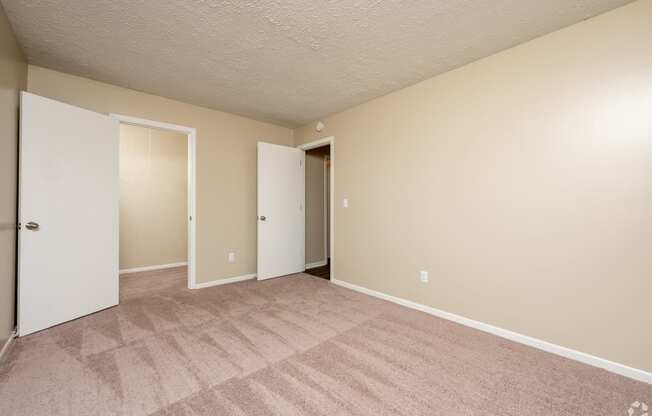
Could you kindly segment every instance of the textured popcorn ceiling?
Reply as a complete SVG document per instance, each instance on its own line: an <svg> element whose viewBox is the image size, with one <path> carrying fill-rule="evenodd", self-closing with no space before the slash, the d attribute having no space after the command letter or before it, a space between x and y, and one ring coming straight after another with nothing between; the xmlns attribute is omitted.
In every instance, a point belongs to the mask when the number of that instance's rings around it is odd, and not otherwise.
<svg viewBox="0 0 652 416"><path fill-rule="evenodd" d="M118 0L1 0L30 63L130 88L289 126L296 126L344 109L627 3L623 0L444 0L396 1L365 0L317 1Z"/></svg>

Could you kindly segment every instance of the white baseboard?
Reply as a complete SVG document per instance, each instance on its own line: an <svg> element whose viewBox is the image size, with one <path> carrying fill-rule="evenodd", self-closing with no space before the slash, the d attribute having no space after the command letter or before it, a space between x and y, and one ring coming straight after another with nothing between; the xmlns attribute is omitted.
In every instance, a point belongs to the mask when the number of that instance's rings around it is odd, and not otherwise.
<svg viewBox="0 0 652 416"><path fill-rule="evenodd" d="M180 262L176 263L166 264L140 267L127 269L121 269L118 274L125 274L141 272L147 271L151 271L179 267L186 266L189 264L186 262Z"/></svg>
<svg viewBox="0 0 652 416"><path fill-rule="evenodd" d="M200 289L214 286L227 284L239 282L256 278L256 273L252 273L254 274L249 274L222 279L213 280L208 282L198 283L190 289Z"/></svg>
<svg viewBox="0 0 652 416"><path fill-rule="evenodd" d="M327 266L328 262L327 260L321 260L321 261L305 264L305 268L307 269L325 266L326 264Z"/></svg>
<svg viewBox="0 0 652 416"><path fill-rule="evenodd" d="M652 384L652 373L639 369L634 368L585 353L498 327L441 310L359 286L340 280L332 279L330 283L385 300L441 318L445 319L501 337L512 341L530 346L538 349L593 366L636 380Z"/></svg>
<svg viewBox="0 0 652 416"><path fill-rule="evenodd" d="M6 341L3 346L0 350L0 361L1 363L4 358L5 354L8 350L11 343L16 336L16 330L12 331L9 337Z"/></svg>

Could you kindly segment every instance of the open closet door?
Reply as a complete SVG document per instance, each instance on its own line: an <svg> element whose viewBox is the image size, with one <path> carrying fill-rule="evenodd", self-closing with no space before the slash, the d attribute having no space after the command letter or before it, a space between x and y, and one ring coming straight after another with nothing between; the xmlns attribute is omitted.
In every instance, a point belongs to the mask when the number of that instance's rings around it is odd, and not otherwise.
<svg viewBox="0 0 652 416"><path fill-rule="evenodd" d="M118 232L119 192L118 154L119 138L118 122L106 116L28 93L21 93L21 121L19 189L18 298L18 334L22 336L116 305L119 298Z"/></svg>
<svg viewBox="0 0 652 416"><path fill-rule="evenodd" d="M305 194L305 151L295 148L258 142L258 214L257 227L258 233L257 278L261 280L305 271L305 214L304 210Z"/></svg>

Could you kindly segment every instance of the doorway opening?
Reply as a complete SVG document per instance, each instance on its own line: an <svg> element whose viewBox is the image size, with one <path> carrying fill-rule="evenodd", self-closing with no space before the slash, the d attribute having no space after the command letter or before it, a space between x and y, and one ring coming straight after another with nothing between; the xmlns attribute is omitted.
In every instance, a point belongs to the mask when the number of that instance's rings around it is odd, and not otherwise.
<svg viewBox="0 0 652 416"><path fill-rule="evenodd" d="M295 147L262 142L258 142L257 151L257 280L263 280L300 273L318 266L310 261L318 263L319 267L329 266L328 277L335 281L336 263L334 236L334 224L335 154L335 141L333 136ZM315 192L310 186L309 191L317 197L315 226L310 220L311 215L306 213L306 165L307 151L325 146L329 147L329 164L325 166L326 160L324 156L316 158L317 172L322 174L314 181L318 188ZM317 231L317 237L313 239L310 230L308 237L308 250L306 250L306 222L310 228ZM324 209L325 200L328 206Z"/></svg>
<svg viewBox="0 0 652 416"><path fill-rule="evenodd" d="M332 279L333 237L333 202L334 188L333 183L334 173L334 138L327 138L300 146L305 152L305 273L328 280Z"/></svg>
<svg viewBox="0 0 652 416"><path fill-rule="evenodd" d="M195 288L195 189L195 144L196 132L193 128L112 114L120 123L119 169L120 173L120 216L119 261L121 275L137 272L168 270L172 273L178 273L187 267L187 286L191 289Z"/></svg>

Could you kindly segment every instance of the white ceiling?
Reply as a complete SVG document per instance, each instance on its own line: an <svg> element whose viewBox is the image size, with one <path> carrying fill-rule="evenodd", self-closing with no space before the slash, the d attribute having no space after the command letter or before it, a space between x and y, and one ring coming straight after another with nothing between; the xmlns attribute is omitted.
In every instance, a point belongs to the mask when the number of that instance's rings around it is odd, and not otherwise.
<svg viewBox="0 0 652 416"><path fill-rule="evenodd" d="M291 0L224 0L1 0L30 63L191 103L289 126L300 125L355 105L627 3L628 0L427 0L402 1L360 0L319 1Z"/></svg>

